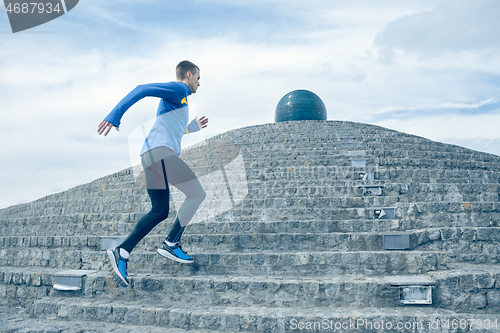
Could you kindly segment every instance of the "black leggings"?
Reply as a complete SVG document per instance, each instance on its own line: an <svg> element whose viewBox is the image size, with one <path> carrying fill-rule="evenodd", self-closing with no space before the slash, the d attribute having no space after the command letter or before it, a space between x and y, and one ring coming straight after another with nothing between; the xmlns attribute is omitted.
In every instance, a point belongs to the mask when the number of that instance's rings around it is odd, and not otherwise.
<svg viewBox="0 0 500 333"><path fill-rule="evenodd" d="M190 221L205 198L206 194L197 178L188 165L183 162L173 151L165 147L158 147L144 154L141 159L145 172L148 194L151 199L152 209L144 216L139 220L125 241L119 247L130 253L137 244L157 225L168 217L169 211L169 182L185 194L186 198L178 211L177 217L181 227L185 227Z"/></svg>
<svg viewBox="0 0 500 333"><path fill-rule="evenodd" d="M130 253L140 240L141 240L157 225L168 217L169 211L169 190L167 186L167 190L147 190L148 194L151 199L152 209L144 216L139 220L127 238L119 247Z"/></svg>

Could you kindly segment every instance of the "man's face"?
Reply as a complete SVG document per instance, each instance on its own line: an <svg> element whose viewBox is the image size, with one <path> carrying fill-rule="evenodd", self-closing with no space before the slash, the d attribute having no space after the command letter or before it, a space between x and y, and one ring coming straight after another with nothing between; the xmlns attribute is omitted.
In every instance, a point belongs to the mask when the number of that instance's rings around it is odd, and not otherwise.
<svg viewBox="0 0 500 333"><path fill-rule="evenodd" d="M200 85L199 82L200 78L200 74L199 71L194 72L196 73L187 72L186 75L186 83L189 87L192 93L196 93L197 90Z"/></svg>

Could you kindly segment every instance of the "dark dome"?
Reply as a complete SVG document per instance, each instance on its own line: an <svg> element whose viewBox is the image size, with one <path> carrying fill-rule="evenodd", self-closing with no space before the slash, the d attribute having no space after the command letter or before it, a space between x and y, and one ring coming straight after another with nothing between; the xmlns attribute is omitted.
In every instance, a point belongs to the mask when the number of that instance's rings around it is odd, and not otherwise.
<svg viewBox="0 0 500 333"><path fill-rule="evenodd" d="M276 108L275 115L275 122L306 120L327 120L327 111L325 105L319 96L308 90L296 90L291 92L290 92L281 98Z"/></svg>

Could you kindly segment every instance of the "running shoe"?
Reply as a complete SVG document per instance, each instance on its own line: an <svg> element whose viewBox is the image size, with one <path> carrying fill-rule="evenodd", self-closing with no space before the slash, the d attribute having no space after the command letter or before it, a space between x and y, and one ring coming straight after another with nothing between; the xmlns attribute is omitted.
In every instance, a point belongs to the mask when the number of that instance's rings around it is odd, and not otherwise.
<svg viewBox="0 0 500 333"><path fill-rule="evenodd" d="M127 271L128 259L124 259L119 253L119 248L114 248L116 249L111 249L107 250L107 254L110 267L111 265L111 272L115 274L113 276L116 283L126 287L129 285L129 281L127 278Z"/></svg>
<svg viewBox="0 0 500 333"><path fill-rule="evenodd" d="M183 251L181 247L178 243L173 246L170 246L165 243L163 243L163 247L158 249L157 248L157 253L162 256L176 261L182 263L193 263L194 259L188 255Z"/></svg>

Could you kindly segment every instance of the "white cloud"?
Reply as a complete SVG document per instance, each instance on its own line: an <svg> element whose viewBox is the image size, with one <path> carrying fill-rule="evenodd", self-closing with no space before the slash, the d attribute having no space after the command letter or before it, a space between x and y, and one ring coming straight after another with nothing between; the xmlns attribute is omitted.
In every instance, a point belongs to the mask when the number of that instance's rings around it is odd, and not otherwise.
<svg viewBox="0 0 500 333"><path fill-rule="evenodd" d="M376 44L380 46L387 57L391 57L391 52L399 50L422 57L426 60L433 57L438 57L445 53L453 56L461 52L497 52L500 46L500 36L497 32L500 28L500 21L498 17L500 10L500 4L493 0L479 0L475 1L465 0L458 0L453 2L443 1L436 1L434 8L404 16L389 23L384 30L377 36Z"/></svg>

